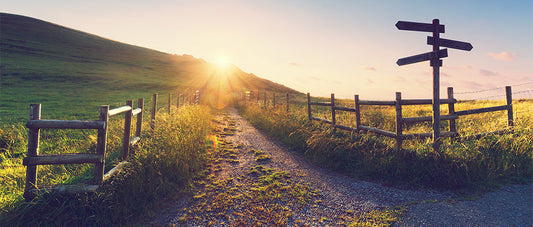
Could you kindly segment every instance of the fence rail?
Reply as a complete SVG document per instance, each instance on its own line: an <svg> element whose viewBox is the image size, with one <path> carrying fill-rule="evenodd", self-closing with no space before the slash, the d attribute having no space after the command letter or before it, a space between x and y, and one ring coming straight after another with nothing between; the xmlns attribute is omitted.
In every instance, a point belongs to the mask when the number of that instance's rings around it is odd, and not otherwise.
<svg viewBox="0 0 533 227"><path fill-rule="evenodd" d="M271 100L272 108L272 109L276 109L276 105L278 104L282 104L284 102L277 103L276 100L281 100L285 97L285 108L286 112L289 112L290 108L290 97L289 93L285 93L284 95L280 96L279 93L273 92L272 91L271 99L269 100L268 96L267 91L264 91L263 96L263 107L267 108L269 105L269 101ZM259 90L257 92L251 91L245 91L243 94L243 102L246 103L253 103L256 99L255 103L260 104L260 100L261 94Z"/></svg>
<svg viewBox="0 0 533 227"><path fill-rule="evenodd" d="M403 134L403 125L434 121L432 116L412 117L402 117L402 106L407 105L428 105L432 104L432 99L401 99L401 92L396 92L396 101L382 101L360 100L358 95L354 95L354 103L355 107L344 107L335 105L335 95L331 94L331 102L317 102L311 101L310 93L307 93L308 119L318 121L329 124L338 129L356 132L371 132L380 135L396 139L397 143L397 148L401 150L403 140L409 139L426 138L432 138L434 133L421 133ZM493 133L498 134L509 132L509 130L500 130L492 132L487 132L476 135L459 137L460 136L456 129L455 121L461 116L499 111L508 111L508 126L512 127L514 125L513 120L512 95L511 86L506 86L506 105L467 110L459 111L455 111L455 105L457 101L454 97L453 92L453 88L448 87L448 99L440 99L440 103L448 105L449 115L440 115L440 121L449 121L449 131L440 132L440 137L450 137L463 140L470 139L474 139L484 135ZM368 126L361 125L360 105L378 106L394 106L396 110L396 132L393 132ZM356 119L356 127L340 125L336 123L336 111L354 112ZM321 118L312 116L312 106L326 106L331 107L331 120Z"/></svg>
<svg viewBox="0 0 533 227"><path fill-rule="evenodd" d="M26 125L27 128L36 128L63 129L101 129L105 128L105 122L99 121L89 121L69 120L29 120Z"/></svg>
<svg viewBox="0 0 533 227"><path fill-rule="evenodd" d="M41 119L41 104L30 104L30 118L25 126L29 129L28 136L28 153L27 157L23 159L23 165L27 166L26 175L26 182L24 194L25 199L29 200L41 193L54 191L65 192L74 192L95 191L103 181L106 181L119 172L127 162L130 154L130 147L140 141L141 137L144 106L144 98L139 98L137 104L137 108L133 109L133 100L127 100L126 105L109 110L109 105L100 105L99 120L95 121L71 120L45 120ZM62 154L54 155L39 155L40 129L90 129L97 130L97 141L95 153ZM37 187L37 165L54 165L77 164L83 164L85 163L95 164L95 168L92 184L72 185L63 185L52 187ZM107 138L109 122L109 118L120 114L124 114L124 128L123 132L121 161L113 168L104 174L107 152ZM152 99L151 120L150 125L152 129L155 129L155 121L157 109L157 94L154 94ZM197 91L191 96L190 103L199 104L200 92ZM133 138L131 138L131 125L133 116L136 116L136 130ZM180 107L180 96L178 91L176 108ZM169 102L168 107L170 112L171 95L169 92ZM135 150L131 150L131 154L135 154ZM185 104L185 96L183 102Z"/></svg>

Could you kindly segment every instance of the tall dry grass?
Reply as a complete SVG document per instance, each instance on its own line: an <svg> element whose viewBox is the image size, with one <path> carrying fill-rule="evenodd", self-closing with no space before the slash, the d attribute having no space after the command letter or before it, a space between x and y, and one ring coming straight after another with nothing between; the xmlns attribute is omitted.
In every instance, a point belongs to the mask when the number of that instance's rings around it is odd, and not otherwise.
<svg viewBox="0 0 533 227"><path fill-rule="evenodd" d="M396 140L372 134L360 134L331 129L329 125L308 121L306 108L295 108L290 112L266 110L256 105L247 105L240 108L243 115L255 126L295 148L320 165L342 172L364 178L381 181L387 184L444 189L481 189L507 183L520 183L531 182L533 175L533 148L532 113L533 101L523 100L514 104L515 122L514 133L499 135L487 135L477 140L444 140L441 152L434 152L431 140L410 140L405 142L402 150L396 150ZM456 122L460 134L467 135L507 128L506 112L501 112L462 117ZM395 108L376 108L366 107L362 109L362 124L395 132ZM472 109L500 105L497 101L469 102L458 104L455 110ZM430 107L412 107L404 109L403 115L407 117L427 116L431 111ZM422 132L431 132L431 123L424 123L407 127L407 133ZM353 113L344 113L337 116L341 124L355 126ZM315 108L312 115L327 118L332 114L325 108ZM443 122L442 130L447 130L448 122ZM443 105L443 114L448 111Z"/></svg>
<svg viewBox="0 0 533 227"><path fill-rule="evenodd" d="M185 106L169 115L160 110L158 114L156 130L150 131L147 121L142 135L142 139L138 147L133 148L136 152L130 159L123 172L104 184L93 194L64 195L54 194L45 194L29 202L22 201L21 195L23 188L23 180L2 195L9 198L2 205L2 213L0 217L0 225L20 225L27 226L32 225L93 226L122 225L134 222L153 213L153 208L158 206L163 199L175 198L187 189L190 181L202 168L207 160L209 149L208 135L211 131L213 126L211 121L212 117L210 108L199 106ZM51 178L58 179L61 175L65 179L48 182L53 183L83 182L87 178L91 178L93 171L93 167L89 166L75 171L70 170L65 166L66 171L51 169L49 174L40 170L38 177L43 180ZM109 144L108 149L110 153L106 162L112 164L118 162L121 133L112 130L120 130L120 121L115 125L111 125L108 140ZM66 143L67 137L63 137L59 134L52 137L56 139L61 138L54 146ZM71 147L73 152L79 153L88 147L82 146L66 146ZM25 176L21 175L14 175L18 179ZM89 148L95 145L88 141ZM43 145L47 143L43 137ZM2 176L3 184L6 179Z"/></svg>

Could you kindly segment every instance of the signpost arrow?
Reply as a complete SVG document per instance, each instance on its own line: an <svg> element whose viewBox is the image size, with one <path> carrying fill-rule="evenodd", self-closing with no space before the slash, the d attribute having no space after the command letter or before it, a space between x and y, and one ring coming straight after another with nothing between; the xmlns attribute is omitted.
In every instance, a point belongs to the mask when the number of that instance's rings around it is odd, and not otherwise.
<svg viewBox="0 0 533 227"><path fill-rule="evenodd" d="M403 21L399 21L396 23L396 27L400 30L420 31L427 32L433 32L444 33L445 29L444 25L439 24L437 25L426 23L411 22Z"/></svg>
<svg viewBox="0 0 533 227"><path fill-rule="evenodd" d="M439 46L445 47L462 50L468 51L472 50L473 46L469 43L468 42L464 42L446 39L441 39L443 38L439 39ZM435 43L435 38L430 36L428 36L427 39L427 44L430 45L434 45Z"/></svg>
<svg viewBox="0 0 533 227"><path fill-rule="evenodd" d="M426 23L411 22L403 21L399 21L396 23L396 27L401 30L432 32L432 36L427 37L427 44L432 45L433 51L431 52L425 53L404 58L398 59L396 63L400 66L425 61L430 60L433 71L433 97L432 101L433 109L433 149L439 153L441 140L440 137L440 69L443 61L439 59L448 56L447 49L440 49L440 47L445 47L469 51L474 47L470 43L440 38L440 33L444 33L444 25L441 25L438 19L433 19L432 24Z"/></svg>
<svg viewBox="0 0 533 227"><path fill-rule="evenodd" d="M433 57L434 52L429 52L425 53L408 57L404 58L398 59L396 63L400 66L410 64L416 63L429 60L433 58L434 56ZM438 53L439 56L437 57L441 58L448 57L448 54L447 49L440 49Z"/></svg>

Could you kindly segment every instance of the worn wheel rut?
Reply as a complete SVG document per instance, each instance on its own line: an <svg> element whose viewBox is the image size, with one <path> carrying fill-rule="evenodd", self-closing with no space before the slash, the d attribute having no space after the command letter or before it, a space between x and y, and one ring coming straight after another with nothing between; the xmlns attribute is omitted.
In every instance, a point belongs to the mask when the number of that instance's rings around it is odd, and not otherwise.
<svg viewBox="0 0 533 227"><path fill-rule="evenodd" d="M258 225L301 225L308 226L347 225L355 219L371 211L394 207L403 207L405 213L395 225L405 226L432 225L472 225L471 218L458 215L453 217L446 216L446 212L458 211L459 208L467 210L471 205L457 200L457 196L451 193L423 190L406 190L389 187L348 177L317 167L310 163L299 153L294 152L257 130L239 115L236 110L231 109L229 113L218 117L220 142L219 152L207 171L205 179L199 179L195 183L198 190L193 197L184 198L151 222L150 225L210 226L239 225L243 226ZM521 207L519 203L520 220L511 224L531 224L533 213L530 205L533 203L533 186L529 185L519 189L522 196ZM483 222L475 224L501 225L505 218L496 218L496 220L487 219Z"/></svg>

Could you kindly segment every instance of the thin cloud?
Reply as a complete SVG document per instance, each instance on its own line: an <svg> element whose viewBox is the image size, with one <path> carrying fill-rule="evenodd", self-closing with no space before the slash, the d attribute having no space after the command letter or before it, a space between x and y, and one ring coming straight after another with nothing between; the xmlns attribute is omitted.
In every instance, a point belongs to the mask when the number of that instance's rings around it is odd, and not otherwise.
<svg viewBox="0 0 533 227"><path fill-rule="evenodd" d="M489 52L488 55L490 55L494 60L503 61L511 62L515 61L516 57L516 55L515 53L507 52L495 53Z"/></svg>
<svg viewBox="0 0 533 227"><path fill-rule="evenodd" d="M422 87L426 87L431 85L430 84L431 82L429 81L417 79L415 79L415 83Z"/></svg>
<svg viewBox="0 0 533 227"><path fill-rule="evenodd" d="M400 76L396 76L395 79L396 82L406 82L407 81L405 77Z"/></svg>
<svg viewBox="0 0 533 227"><path fill-rule="evenodd" d="M474 91L483 89L485 87L481 84L473 81L462 81L460 82L466 86L469 90Z"/></svg>
<svg viewBox="0 0 533 227"><path fill-rule="evenodd" d="M372 79L368 78L367 77L367 82L370 84L374 84L375 83Z"/></svg>
<svg viewBox="0 0 533 227"><path fill-rule="evenodd" d="M460 66L462 69L471 70L474 68L470 65L462 65Z"/></svg>
<svg viewBox="0 0 533 227"><path fill-rule="evenodd" d="M308 78L311 78L309 79L320 81L321 79L317 77L313 76L308 76Z"/></svg>
<svg viewBox="0 0 533 227"><path fill-rule="evenodd" d="M289 62L288 65L296 67L299 67L301 65L295 62Z"/></svg>
<svg viewBox="0 0 533 227"><path fill-rule="evenodd" d="M374 67L367 66L363 68L365 69L363 70L370 71L376 71L378 70Z"/></svg>
<svg viewBox="0 0 533 227"><path fill-rule="evenodd" d="M494 76L498 76L499 74L495 72L489 70L481 69L479 70L481 71L479 71L482 76L492 77Z"/></svg>
<svg viewBox="0 0 533 227"><path fill-rule="evenodd" d="M452 77L448 74L443 72L440 72L440 75L443 77Z"/></svg>
<svg viewBox="0 0 533 227"><path fill-rule="evenodd" d="M444 87L451 87L454 85L452 83L445 81L441 81L441 86Z"/></svg>

